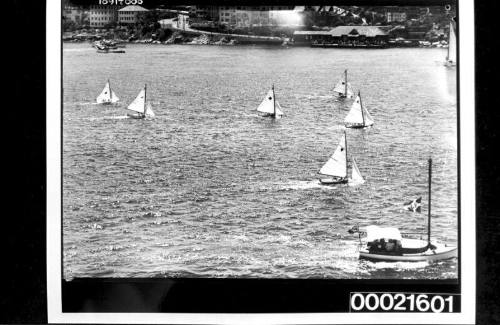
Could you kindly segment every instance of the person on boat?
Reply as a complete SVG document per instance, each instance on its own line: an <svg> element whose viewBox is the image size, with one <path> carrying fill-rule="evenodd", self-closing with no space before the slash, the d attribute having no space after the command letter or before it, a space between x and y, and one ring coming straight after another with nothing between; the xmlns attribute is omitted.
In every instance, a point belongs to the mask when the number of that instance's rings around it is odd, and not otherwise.
<svg viewBox="0 0 500 325"><path fill-rule="evenodd" d="M386 247L385 239L383 238L381 239L377 239L372 242L367 243L368 249L370 253L382 252L385 251L385 245Z"/></svg>
<svg viewBox="0 0 500 325"><path fill-rule="evenodd" d="M392 254L400 254L402 251L402 245L400 240L393 239L389 239L387 244L386 245L386 251Z"/></svg>
<svg viewBox="0 0 500 325"><path fill-rule="evenodd" d="M387 241L383 238L379 239L381 240L377 239L372 242L367 243L368 251L373 254L381 253L383 254L396 255L400 255L402 251L402 248L401 241L393 239L388 239Z"/></svg>

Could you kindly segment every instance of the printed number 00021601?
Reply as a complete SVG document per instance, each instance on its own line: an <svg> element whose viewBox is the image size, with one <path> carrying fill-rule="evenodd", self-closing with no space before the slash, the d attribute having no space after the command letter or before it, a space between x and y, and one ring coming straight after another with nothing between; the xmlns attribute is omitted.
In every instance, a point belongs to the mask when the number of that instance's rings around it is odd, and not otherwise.
<svg viewBox="0 0 500 325"><path fill-rule="evenodd" d="M454 312L453 307L454 306L453 302L454 295L428 294L418 294L412 293L408 294L402 293L351 293L350 304L350 308L351 312L426 312L442 313L443 312L450 313Z"/></svg>

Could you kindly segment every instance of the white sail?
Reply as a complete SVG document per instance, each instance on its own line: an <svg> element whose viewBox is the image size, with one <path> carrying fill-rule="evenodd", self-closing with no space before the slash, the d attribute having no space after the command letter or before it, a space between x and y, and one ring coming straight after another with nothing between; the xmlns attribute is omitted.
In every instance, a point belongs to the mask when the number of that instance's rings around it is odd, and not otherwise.
<svg viewBox="0 0 500 325"><path fill-rule="evenodd" d="M151 103L149 102L147 102L146 106L146 110L145 115L148 117L154 117L155 115L152 109Z"/></svg>
<svg viewBox="0 0 500 325"><path fill-rule="evenodd" d="M266 95L266 96L256 110L263 113L274 114L274 93L272 89L271 90L270 89Z"/></svg>
<svg viewBox="0 0 500 325"><path fill-rule="evenodd" d="M114 103L118 102L119 100L118 96L116 95L114 91L111 91L111 102Z"/></svg>
<svg viewBox="0 0 500 325"><path fill-rule="evenodd" d="M370 126L374 124L374 121L371 115L366 108L363 107L362 110L363 108L365 122L364 126Z"/></svg>
<svg viewBox="0 0 500 325"><path fill-rule="evenodd" d="M354 93L350 83L348 81L347 86L348 87L345 86L345 82L344 80L340 80L335 86L333 90L333 91L337 93L345 96L348 98L352 98L354 97ZM346 89L347 87L347 92L346 94Z"/></svg>
<svg viewBox="0 0 500 325"><path fill-rule="evenodd" d="M456 49L457 51L456 45L457 47L456 40L456 36L452 21L451 23L450 21L449 31L448 46L448 51L446 59L449 62L456 63Z"/></svg>
<svg viewBox="0 0 500 325"><path fill-rule="evenodd" d="M127 108L127 109L144 114L146 109L145 104L145 89L142 89L138 95L134 100Z"/></svg>
<svg viewBox="0 0 500 325"><path fill-rule="evenodd" d="M352 124L363 124L363 118L361 110L361 100L359 95L358 95L353 103L349 112L344 121L345 123Z"/></svg>
<svg viewBox="0 0 500 325"><path fill-rule="evenodd" d="M345 135L343 135L335 151L329 159L323 166L318 173L325 175L340 177L347 177L347 165L346 146L346 142Z"/></svg>
<svg viewBox="0 0 500 325"><path fill-rule="evenodd" d="M281 107L278 101L274 102L276 103L276 116L274 117L279 118L284 115L284 114L281 109Z"/></svg>
<svg viewBox="0 0 500 325"><path fill-rule="evenodd" d="M351 125L369 126L374 124L373 118L366 108L362 107L361 103L361 99L359 95L358 95L353 103L349 112L344 121L346 124Z"/></svg>
<svg viewBox="0 0 500 325"><path fill-rule="evenodd" d="M107 82L104 88L97 98L96 100L98 104L109 103L114 103L118 101L119 99L113 91L111 90L109 82Z"/></svg>
<svg viewBox="0 0 500 325"><path fill-rule="evenodd" d="M360 184L364 183L364 180L359 170L355 161L354 156L352 159L352 173L351 178L349 182L355 184Z"/></svg>

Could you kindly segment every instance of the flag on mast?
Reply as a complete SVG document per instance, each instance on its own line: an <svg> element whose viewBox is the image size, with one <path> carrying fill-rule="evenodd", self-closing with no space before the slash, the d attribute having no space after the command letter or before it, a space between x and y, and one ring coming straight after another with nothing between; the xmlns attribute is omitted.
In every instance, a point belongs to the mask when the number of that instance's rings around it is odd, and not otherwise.
<svg viewBox="0 0 500 325"><path fill-rule="evenodd" d="M410 201L409 201L404 204L406 210L420 213L421 211L421 201L422 197L420 197L414 200Z"/></svg>

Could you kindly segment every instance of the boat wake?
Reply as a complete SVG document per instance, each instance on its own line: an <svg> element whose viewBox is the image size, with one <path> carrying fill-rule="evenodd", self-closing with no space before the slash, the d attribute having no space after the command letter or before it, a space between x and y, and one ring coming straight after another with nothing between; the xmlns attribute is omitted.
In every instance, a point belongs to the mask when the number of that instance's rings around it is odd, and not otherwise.
<svg viewBox="0 0 500 325"><path fill-rule="evenodd" d="M334 125L330 127L329 128L329 129L334 130L346 130L347 128L343 125Z"/></svg>
<svg viewBox="0 0 500 325"><path fill-rule="evenodd" d="M356 187L361 185L365 183L365 180L360 181L358 180L349 179L348 181L348 185L352 187Z"/></svg>
<svg viewBox="0 0 500 325"><path fill-rule="evenodd" d="M73 49L63 49L63 52L84 52L91 51L94 49L92 48L75 48Z"/></svg>
<svg viewBox="0 0 500 325"><path fill-rule="evenodd" d="M301 190L316 189L333 190L338 188L336 185L332 186L330 185L328 186L320 184L318 180L315 180L311 181L292 181L288 183L283 184L279 184L281 189L290 190Z"/></svg>
<svg viewBox="0 0 500 325"><path fill-rule="evenodd" d="M131 118L129 116L125 115L123 116L113 116L95 117L90 118L88 119L92 121L99 120L118 120Z"/></svg>
<svg viewBox="0 0 500 325"><path fill-rule="evenodd" d="M427 261L423 261L421 262L368 262L372 265L369 266L372 267L376 269L388 269L409 270L425 268L425 267L429 265Z"/></svg>

